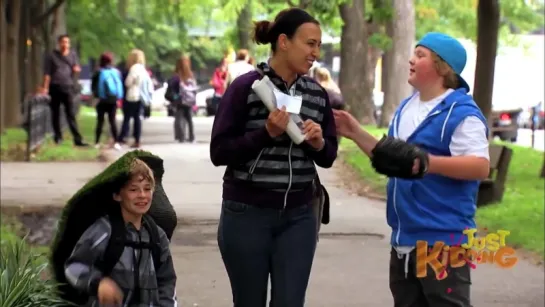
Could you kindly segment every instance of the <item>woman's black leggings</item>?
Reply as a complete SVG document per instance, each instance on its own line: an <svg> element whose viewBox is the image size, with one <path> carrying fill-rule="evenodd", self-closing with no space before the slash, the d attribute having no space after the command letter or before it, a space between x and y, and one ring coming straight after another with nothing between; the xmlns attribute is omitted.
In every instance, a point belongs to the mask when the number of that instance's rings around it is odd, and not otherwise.
<svg viewBox="0 0 545 307"><path fill-rule="evenodd" d="M117 139L117 135L116 116L117 106L115 102L104 100L100 100L96 107L97 115L97 121L95 133L95 143L99 144L103 126L104 122L104 115L108 113L108 120L112 137L115 141Z"/></svg>

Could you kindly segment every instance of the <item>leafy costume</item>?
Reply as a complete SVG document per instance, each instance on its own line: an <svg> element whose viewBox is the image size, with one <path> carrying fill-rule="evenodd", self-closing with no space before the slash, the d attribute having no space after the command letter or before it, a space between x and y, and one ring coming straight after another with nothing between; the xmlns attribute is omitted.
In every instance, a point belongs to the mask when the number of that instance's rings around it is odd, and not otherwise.
<svg viewBox="0 0 545 307"><path fill-rule="evenodd" d="M113 200L113 193L117 192L128 181L130 167L134 159L139 159L148 165L153 172L156 183L151 206L148 215L152 217L156 224L164 230L170 241L177 223L176 213L162 186L162 178L164 173L163 160L147 151L135 150L125 154L88 182L68 201L62 212L56 235L51 248L52 252L50 261L56 281L63 284L60 288L61 296L70 301L78 301L78 295L67 283L64 271L64 266L78 240L88 227L101 217L119 209L119 204Z"/></svg>

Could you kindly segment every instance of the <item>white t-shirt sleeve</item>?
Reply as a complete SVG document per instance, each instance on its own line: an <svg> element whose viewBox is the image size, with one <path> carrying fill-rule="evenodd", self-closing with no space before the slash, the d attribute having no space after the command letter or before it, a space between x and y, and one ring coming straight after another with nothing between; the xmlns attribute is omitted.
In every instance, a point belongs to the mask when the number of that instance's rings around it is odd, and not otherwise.
<svg viewBox="0 0 545 307"><path fill-rule="evenodd" d="M469 116L460 123L455 130L452 136L451 141L449 146L452 156L473 156L485 158L489 160L489 144L485 125L477 116Z"/></svg>

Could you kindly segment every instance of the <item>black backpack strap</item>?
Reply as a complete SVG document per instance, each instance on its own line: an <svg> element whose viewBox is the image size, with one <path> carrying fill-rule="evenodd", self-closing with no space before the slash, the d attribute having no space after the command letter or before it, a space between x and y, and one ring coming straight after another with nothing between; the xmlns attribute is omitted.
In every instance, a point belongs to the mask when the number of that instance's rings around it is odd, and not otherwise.
<svg viewBox="0 0 545 307"><path fill-rule="evenodd" d="M116 213L113 212L108 215L111 227L111 234L104 255L103 260L101 264L101 270L104 276L109 276L122 254L124 250L126 243L126 232L124 220L121 216L120 212Z"/></svg>
<svg viewBox="0 0 545 307"><path fill-rule="evenodd" d="M150 215L143 215L144 226L150 235L150 245L151 243L150 249L152 257L154 264L155 270L158 271L161 264L160 257L161 259L161 249L160 236L158 226Z"/></svg>

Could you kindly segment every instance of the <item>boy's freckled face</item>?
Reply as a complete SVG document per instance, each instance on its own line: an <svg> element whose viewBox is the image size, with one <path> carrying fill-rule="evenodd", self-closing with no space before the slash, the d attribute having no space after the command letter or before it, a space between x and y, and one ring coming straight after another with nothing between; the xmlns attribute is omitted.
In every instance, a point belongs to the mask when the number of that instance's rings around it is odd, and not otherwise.
<svg viewBox="0 0 545 307"><path fill-rule="evenodd" d="M413 86L417 88L420 86L425 85L436 80L436 79L440 77L437 71L435 63L432 57L432 52L428 49L421 46L416 47L412 56L409 61L410 67L408 82Z"/></svg>
<svg viewBox="0 0 545 307"><path fill-rule="evenodd" d="M120 190L119 194L114 195L114 199L121 202L122 208L130 213L139 215L144 214L149 210L151 203L153 192L152 186L150 182L144 178L140 177L141 178L135 178L130 181Z"/></svg>

